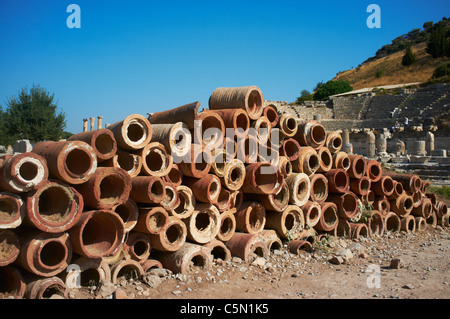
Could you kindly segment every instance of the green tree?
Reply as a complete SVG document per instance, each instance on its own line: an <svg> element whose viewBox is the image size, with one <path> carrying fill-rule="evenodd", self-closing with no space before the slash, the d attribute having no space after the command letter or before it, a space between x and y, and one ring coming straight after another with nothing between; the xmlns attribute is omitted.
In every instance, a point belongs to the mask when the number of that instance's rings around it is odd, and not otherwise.
<svg viewBox="0 0 450 319"><path fill-rule="evenodd" d="M296 103L299 104L303 102L304 101L313 100L313 96L307 89L301 91L301 96L297 98Z"/></svg>
<svg viewBox="0 0 450 319"><path fill-rule="evenodd" d="M38 86L34 85L29 91L27 87L20 90L17 97L8 98L6 110L1 112L0 126L3 131L3 136L0 135L1 138L0 143L8 145L13 143L16 139L27 139L33 143L45 140L59 140L63 135L66 126L65 113L61 112L58 113L58 107L54 100L54 94L50 94L44 89Z"/></svg>
<svg viewBox="0 0 450 319"><path fill-rule="evenodd" d="M449 61L442 63L437 66L433 73L432 78L438 78L450 75L450 61Z"/></svg>
<svg viewBox="0 0 450 319"><path fill-rule="evenodd" d="M412 51L411 46L409 46L406 50L405 55L403 56L401 64L404 66L408 66L412 64L416 61L416 56Z"/></svg>
<svg viewBox="0 0 450 319"><path fill-rule="evenodd" d="M324 100L328 98L329 96L342 93L348 92L353 90L353 88L350 84L349 81L343 80L330 80L323 85L315 92L314 96L314 100Z"/></svg>
<svg viewBox="0 0 450 319"><path fill-rule="evenodd" d="M436 58L443 57L449 53L449 44L450 46L448 39L447 39L445 30L439 25L435 30L431 32L429 42L427 43L427 47L426 52L430 54L433 58Z"/></svg>

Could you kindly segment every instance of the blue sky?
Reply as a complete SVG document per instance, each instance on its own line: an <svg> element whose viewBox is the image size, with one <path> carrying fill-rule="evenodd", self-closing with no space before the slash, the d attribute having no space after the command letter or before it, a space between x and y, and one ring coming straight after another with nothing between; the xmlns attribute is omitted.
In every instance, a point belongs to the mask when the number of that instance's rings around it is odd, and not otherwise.
<svg viewBox="0 0 450 319"><path fill-rule="evenodd" d="M0 0L0 103L4 108L7 98L17 94L21 88L37 84L54 94L59 106L67 115L67 130L73 133L82 131L82 118L104 116L103 123L114 123L133 113L144 114L164 110L199 100L206 109L209 96L216 87L254 85L260 87L266 99L293 102L303 89L312 90L318 82L330 80L339 72L356 66L373 55L383 45L415 28L421 28L425 21L436 22L450 15L450 2L433 0L423 1L265 1L162 1L12 0ZM373 3L381 7L381 29L371 29L366 26L367 6ZM73 3L81 7L81 29L67 28L67 6Z"/></svg>

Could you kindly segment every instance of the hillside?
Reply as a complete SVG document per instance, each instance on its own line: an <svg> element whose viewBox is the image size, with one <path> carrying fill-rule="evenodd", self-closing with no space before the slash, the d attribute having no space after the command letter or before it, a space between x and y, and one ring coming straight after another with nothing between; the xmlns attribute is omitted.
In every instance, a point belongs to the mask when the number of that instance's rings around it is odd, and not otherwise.
<svg viewBox="0 0 450 319"><path fill-rule="evenodd" d="M348 80L355 90L368 87L417 82L425 82L429 81L435 69L440 63L450 60L449 56L442 58L434 58L426 52L428 42L433 33L440 29L444 33L444 37L448 39L450 36L450 19L444 18L437 23L429 22L424 23L423 29L415 29L392 40L392 43L385 45L376 52L375 56L369 58L356 68L338 73L334 80ZM416 56L416 62L411 65L406 67L401 64L407 46L411 46L413 52Z"/></svg>
<svg viewBox="0 0 450 319"><path fill-rule="evenodd" d="M354 69L345 71L338 74L333 80L348 80L355 90L367 87L375 87L385 85L419 82L425 82L430 80L434 70L439 64L445 61L450 61L450 58L439 58L435 59L425 51L427 44L424 42L412 46L412 50L416 55L416 62L407 67L402 66L401 62L405 51L404 50L390 54L380 58L366 62Z"/></svg>

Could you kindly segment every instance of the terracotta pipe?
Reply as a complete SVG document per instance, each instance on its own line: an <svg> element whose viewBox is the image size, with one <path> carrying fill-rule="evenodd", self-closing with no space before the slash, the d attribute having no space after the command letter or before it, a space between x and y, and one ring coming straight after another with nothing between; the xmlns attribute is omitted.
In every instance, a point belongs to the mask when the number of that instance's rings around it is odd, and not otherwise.
<svg viewBox="0 0 450 319"><path fill-rule="evenodd" d="M19 236L13 231L8 229L0 230L0 251L2 252L0 255L0 267L4 267L12 263L18 258L20 251L21 242Z"/></svg>
<svg viewBox="0 0 450 319"><path fill-rule="evenodd" d="M188 161L183 161L178 164L180 170L182 175L191 177L200 178L204 176L209 173L211 166L212 161L211 154L203 149L199 145L191 144L191 152Z"/></svg>
<svg viewBox="0 0 450 319"><path fill-rule="evenodd" d="M163 267L160 261L155 259L147 259L141 264L145 274L146 273L150 272L153 269L159 269L163 268Z"/></svg>
<svg viewBox="0 0 450 319"><path fill-rule="evenodd" d="M395 199L401 195L404 191L403 186L402 184L394 180L394 184L393 193L386 198L390 199L388 200Z"/></svg>
<svg viewBox="0 0 450 319"><path fill-rule="evenodd" d="M432 212L433 208L431 202L432 201L428 199L424 199L421 204L417 207L413 207L412 212L411 210L411 215L419 217L423 217L425 219L429 218Z"/></svg>
<svg viewBox="0 0 450 319"><path fill-rule="evenodd" d="M208 204L197 204L194 211L189 218L183 219L183 221L186 225L187 233L187 239L194 243L203 244L211 240L218 234L220 226L220 213L216 206Z"/></svg>
<svg viewBox="0 0 450 319"><path fill-rule="evenodd" d="M244 201L240 209L236 212L235 216L236 220L236 230L248 233L253 234L261 232L264 227L266 223L266 212L264 207L261 203L254 201Z"/></svg>
<svg viewBox="0 0 450 319"><path fill-rule="evenodd" d="M281 212L287 207L289 203L290 195L289 187L285 180L282 187L278 193L276 194L263 195L259 194L246 194L246 198L250 200L254 200L259 201L263 205L266 210L276 211L277 212Z"/></svg>
<svg viewBox="0 0 450 319"><path fill-rule="evenodd" d="M68 298L66 287L63 281L58 277L53 277L47 278L40 278L38 277L31 281L27 283L26 289L24 294L24 298L29 299L47 299L54 295L59 295L61 298L66 299Z"/></svg>
<svg viewBox="0 0 450 319"><path fill-rule="evenodd" d="M209 110L201 111L197 116L196 123L192 131L193 143L197 144L202 145L203 148L207 147L211 149L214 149L219 147L223 147L223 144L225 136L225 126L223 121L221 117L217 114Z"/></svg>
<svg viewBox="0 0 450 319"><path fill-rule="evenodd" d="M215 261L220 260L225 261L223 262L231 261L231 253L227 247L226 247L225 243L221 241L216 239L212 239L211 241L203 245L204 247L208 248L211 252L211 261Z"/></svg>
<svg viewBox="0 0 450 319"><path fill-rule="evenodd" d="M274 194L278 193L281 188L284 179L282 175L271 165L267 163L252 163L246 166L246 172L245 179L243 184L242 189L244 193L263 194Z"/></svg>
<svg viewBox="0 0 450 319"><path fill-rule="evenodd" d="M361 199L363 204L366 206L373 206L374 202L376 197L373 191L371 190L370 190L364 195L362 195Z"/></svg>
<svg viewBox="0 0 450 319"><path fill-rule="evenodd" d="M159 177L155 176L136 176L131 179L131 183L132 187L130 193L130 197L138 203L159 204L165 196L165 184L163 180Z"/></svg>
<svg viewBox="0 0 450 319"><path fill-rule="evenodd" d="M22 223L25 216L26 210L23 201L22 197L17 194L8 192L0 192L0 229L13 229L19 227Z"/></svg>
<svg viewBox="0 0 450 319"><path fill-rule="evenodd" d="M303 212L300 208L294 205L289 205L282 213L271 211L266 211L266 218L265 229L272 229L276 231L280 238L296 239L305 226L305 220Z"/></svg>
<svg viewBox="0 0 450 319"><path fill-rule="evenodd" d="M207 247L200 245L186 242L180 249L174 252L169 252L161 253L158 259L159 259L164 268L168 269L175 273L188 274L193 273L200 270L205 271L210 270L212 266L212 262L210 256L212 251Z"/></svg>
<svg viewBox="0 0 450 319"><path fill-rule="evenodd" d="M125 228L121 218L114 212L107 210L84 211L78 223L69 230L70 238L73 247L73 251L82 256L93 258L99 258L113 254L120 246L123 243L125 235Z"/></svg>
<svg viewBox="0 0 450 319"><path fill-rule="evenodd" d="M130 152L118 149L116 153L112 158L101 163L101 166L106 167L112 167L121 168L125 170L132 178L139 175L142 169L143 161L141 156L137 154L134 154Z"/></svg>
<svg viewBox="0 0 450 319"><path fill-rule="evenodd" d="M425 195L427 198L431 200L433 206L435 206L437 202L437 198L435 194L431 193L426 193Z"/></svg>
<svg viewBox="0 0 450 319"><path fill-rule="evenodd" d="M40 231L35 231L27 234L21 241L20 253L16 261L24 269L33 274L44 277L52 277L62 272L69 264L72 257L72 247L68 233L59 233L53 234Z"/></svg>
<svg viewBox="0 0 450 319"><path fill-rule="evenodd" d="M150 115L148 119L152 125L155 124L174 124L179 122L183 122L187 125L189 129L194 129L194 121L196 120L199 107L200 107L200 102L196 101L196 102L191 103L177 107L172 109L154 113Z"/></svg>
<svg viewBox="0 0 450 319"><path fill-rule="evenodd" d="M123 244L121 244L112 254L104 257L101 257L101 259L107 263L110 267L113 266L125 258L125 256L123 248Z"/></svg>
<svg viewBox="0 0 450 319"><path fill-rule="evenodd" d="M216 88L211 95L209 99L209 109L213 110L222 109L244 109L247 113L250 119L255 120L259 118L262 115L264 106L264 99L261 90L255 86L246 86L242 87L226 87Z"/></svg>
<svg viewBox="0 0 450 319"><path fill-rule="evenodd" d="M66 140L71 141L82 141L90 145L97 157L97 161L100 163L113 157L117 151L117 143L115 139L114 135L111 130L105 129L98 129L96 130L83 132L71 136Z"/></svg>
<svg viewBox="0 0 450 319"><path fill-rule="evenodd" d="M393 194L394 190L394 182L392 178L388 175L383 175L379 181L371 183L371 189L376 195L383 196L387 196L387 197Z"/></svg>
<svg viewBox="0 0 450 319"><path fill-rule="evenodd" d="M312 244L309 242L305 240L293 240L289 242L288 241L287 247L288 251L292 253L297 255L301 255L301 251L303 250L308 252L312 252L313 250Z"/></svg>
<svg viewBox="0 0 450 319"><path fill-rule="evenodd" d="M409 215L411 212L413 208L413 202L411 196L409 196L404 193L396 199L392 200L390 200L391 210L401 217L405 217Z"/></svg>
<svg viewBox="0 0 450 319"><path fill-rule="evenodd" d="M436 213L438 217L446 215L448 212L448 208L447 204L443 201L438 201L436 204Z"/></svg>
<svg viewBox="0 0 450 319"><path fill-rule="evenodd" d="M118 147L125 150L139 150L149 143L152 137L152 128L150 123L147 118L139 114L131 114L121 121L119 121L108 126L108 129L112 131L116 140Z"/></svg>
<svg viewBox="0 0 450 319"><path fill-rule="evenodd" d="M65 232L76 224L80 218L84 207L85 200L77 190L56 180L44 184L34 191L28 192L24 198L26 205L26 213L24 222L42 231L50 233L58 233Z"/></svg>
<svg viewBox="0 0 450 319"><path fill-rule="evenodd" d="M251 263L257 256L261 257L266 258L269 252L267 247L261 234L251 234L239 232L236 232L230 240L226 242L226 246L230 251L232 255L238 257L242 259L247 263Z"/></svg>
<svg viewBox="0 0 450 319"><path fill-rule="evenodd" d="M384 217L385 231L392 231L396 232L400 231L401 227L401 221L399 216L393 212L390 212Z"/></svg>
<svg viewBox="0 0 450 319"><path fill-rule="evenodd" d="M177 208L181 203L181 201L178 194L178 191L174 185L167 183L166 182L164 186L165 190L165 195L160 203L161 206L168 211L171 211Z"/></svg>
<svg viewBox="0 0 450 319"><path fill-rule="evenodd" d="M278 163L280 155L279 150L278 150L274 148L269 144L265 144L259 143L258 148L258 156L257 161L270 164L277 168L278 168Z"/></svg>
<svg viewBox="0 0 450 319"><path fill-rule="evenodd" d="M282 136L287 138L294 137L296 134L298 129L297 122L295 118L292 114L288 113L283 113L279 118L278 126L280 129Z"/></svg>
<svg viewBox="0 0 450 319"><path fill-rule="evenodd" d="M305 146L300 149L298 159L292 162L293 172L302 172L310 176L314 174L318 170L320 166L320 160L315 149L309 146Z"/></svg>
<svg viewBox="0 0 450 319"><path fill-rule="evenodd" d="M149 258L151 251L151 242L150 235L142 232L133 231L128 234L123 246L125 256L142 264L146 260Z"/></svg>
<svg viewBox="0 0 450 319"><path fill-rule="evenodd" d="M238 190L236 191L235 191L231 194L232 202L234 208L238 209L242 206L244 199L245 196L249 196L247 195L245 195L242 190Z"/></svg>
<svg viewBox="0 0 450 319"><path fill-rule="evenodd" d="M126 171L120 168L110 167L99 167L93 175L84 183L75 187L83 197L85 206L92 209L109 209L118 204L124 203L128 198L132 187L131 182L131 177L126 172Z"/></svg>
<svg viewBox="0 0 450 319"><path fill-rule="evenodd" d="M235 135L239 137L243 137L247 134L250 127L250 119L248 115L245 110L241 109L221 109L218 110L211 111L219 115L222 119L224 123L225 129L225 136Z"/></svg>
<svg viewBox="0 0 450 319"><path fill-rule="evenodd" d="M317 230L328 232L332 231L337 227L339 220L337 214L337 205L331 202L325 202L320 204L322 213L320 217L319 222L313 227Z"/></svg>
<svg viewBox="0 0 450 319"><path fill-rule="evenodd" d="M224 175L224 170L225 166L229 159L229 158L226 157L228 156L227 151L223 148L220 148L212 150L212 161L211 166L210 173L215 175L218 177L223 177Z"/></svg>
<svg viewBox="0 0 450 319"><path fill-rule="evenodd" d="M191 189L197 201L213 204L217 203L218 198L221 190L221 183L219 177L212 174L208 174L201 178L193 178L186 175L183 179L183 184Z"/></svg>
<svg viewBox="0 0 450 319"><path fill-rule="evenodd" d="M141 174L144 175L155 176L162 177L168 174L171 169L173 165L173 160L172 155L168 154L163 144L156 142L150 142L141 149L139 153L142 159L142 163Z"/></svg>
<svg viewBox="0 0 450 319"><path fill-rule="evenodd" d="M272 229L263 229L260 234L262 235L263 241L265 244L269 252L271 253L275 250L280 250L283 248L283 244L276 231Z"/></svg>
<svg viewBox="0 0 450 319"><path fill-rule="evenodd" d="M317 155L319 159L319 167L316 171L321 173L329 171L332 167L333 163L333 159L332 155L330 151L327 147L322 146L317 149Z"/></svg>
<svg viewBox="0 0 450 319"><path fill-rule="evenodd" d="M309 200L311 192L311 186L309 177L304 173L293 173L286 178L286 182L289 188L289 203L297 205L301 207L303 205Z"/></svg>
<svg viewBox="0 0 450 319"><path fill-rule="evenodd" d="M331 153L334 154L338 153L341 149L343 145L343 142L341 134L335 131L333 132L327 132L327 134L325 142L325 146L328 147Z"/></svg>
<svg viewBox="0 0 450 319"><path fill-rule="evenodd" d="M308 202L304 204L301 208L303 212L305 221L305 225L310 226L308 227L313 228L319 221L322 213L320 203L312 201L308 201Z"/></svg>
<svg viewBox="0 0 450 319"><path fill-rule="evenodd" d="M176 187L180 186L182 184L183 176L177 164L173 164L170 170L167 175L164 176L163 179L166 183L170 183L174 185Z"/></svg>
<svg viewBox="0 0 450 319"><path fill-rule="evenodd" d="M278 169L279 171L282 175L285 178L291 174L292 174L292 164L290 160L285 156L279 156L278 161Z"/></svg>
<svg viewBox="0 0 450 319"><path fill-rule="evenodd" d="M413 208L416 208L420 206L422 202L422 195L420 191L416 191L418 192L411 193L407 192L408 195L410 195L413 201Z"/></svg>
<svg viewBox="0 0 450 319"><path fill-rule="evenodd" d="M323 125L318 122L314 121L308 121L303 123L298 124L297 129L296 135L294 137L300 144L302 146L309 146L315 148L317 148L324 145L326 141L326 137L327 133Z"/></svg>
<svg viewBox="0 0 450 319"><path fill-rule="evenodd" d="M126 202L114 205L111 209L114 212L121 218L124 224L125 230L126 233L133 229L136 225L138 219L139 213L139 209L136 202L131 198L129 198Z"/></svg>
<svg viewBox="0 0 450 319"><path fill-rule="evenodd" d="M236 210L237 209L233 208L229 210L222 213L221 214L220 225L218 234L216 236L217 239L223 242L225 242L229 240L234 234L236 230L236 221L235 214Z"/></svg>
<svg viewBox="0 0 450 319"><path fill-rule="evenodd" d="M426 194L428 189L428 187L432 184L428 181L426 181L422 180L421 182L421 186L420 190L422 194Z"/></svg>
<svg viewBox="0 0 450 319"><path fill-rule="evenodd" d="M330 194L327 199L327 201L335 203L337 207L337 213L339 218L350 220L354 219L357 214L359 213L358 206L357 198L355 194L349 191L341 194Z"/></svg>
<svg viewBox="0 0 450 319"><path fill-rule="evenodd" d="M36 187L38 187L48 179L49 173L46 160L40 155L30 152L23 153L14 155L10 158L0 162L0 190L16 193L20 193L29 191Z"/></svg>
<svg viewBox="0 0 450 319"><path fill-rule="evenodd" d="M111 267L111 282L115 284L119 284L122 277L129 279L138 280L143 276L144 272L142 265L138 262L134 260L130 259L123 259L116 264Z"/></svg>
<svg viewBox="0 0 450 319"><path fill-rule="evenodd" d="M175 251L179 249L185 243L187 234L187 229L185 224L182 220L177 217L173 216L169 216L168 221L162 229L158 233L151 236L151 241L152 249L163 251Z"/></svg>
<svg viewBox="0 0 450 319"><path fill-rule="evenodd" d="M416 231L416 225L414 216L410 215L408 215L404 217L401 217L401 230L406 232L408 233L412 233Z"/></svg>
<svg viewBox="0 0 450 319"><path fill-rule="evenodd" d="M223 173L223 177L220 178L222 186L226 188L231 191L235 191L241 188L245 180L246 174L246 168L243 162L238 159L234 159L229 162L225 163Z"/></svg>
<svg viewBox="0 0 450 319"><path fill-rule="evenodd" d="M386 175L390 176L394 181L400 182L403 186L404 190L413 193L419 191L421 186L421 180L419 176L418 175L410 174L392 174L388 173L384 175Z"/></svg>
<svg viewBox="0 0 450 319"><path fill-rule="evenodd" d="M425 231L427 226L425 218L416 216L415 218L414 216L416 228L416 231L422 232Z"/></svg>
<svg viewBox="0 0 450 319"><path fill-rule="evenodd" d="M297 141L295 139L291 138L288 138L284 139L281 145L280 152L280 156L285 156L290 162L297 160L299 156L299 154L301 147Z"/></svg>
<svg viewBox="0 0 450 319"><path fill-rule="evenodd" d="M316 229L312 228L306 228L300 232L298 238L296 239L303 239L311 242L312 243L315 241L312 239L317 237L317 233Z"/></svg>
<svg viewBox="0 0 450 319"><path fill-rule="evenodd" d="M310 179L310 195L309 200L315 202L320 203L325 202L328 196L328 179L322 174L314 174L309 177Z"/></svg>
<svg viewBox="0 0 450 319"><path fill-rule="evenodd" d="M34 144L33 152L45 158L46 159L49 172L49 177L57 178L64 182L71 184L81 184L87 181L97 168L97 158L91 146L85 142L79 141L63 141L57 142L49 141L45 141Z"/></svg>
<svg viewBox="0 0 450 319"><path fill-rule="evenodd" d="M325 173L324 174L328 181L328 192L331 193L343 193L348 191L350 187L350 183L349 176L345 170L339 169L331 169L331 170Z"/></svg>
<svg viewBox="0 0 450 319"><path fill-rule="evenodd" d="M189 187L183 185L177 186L178 197L180 202L178 206L170 210L170 214L179 218L180 219L184 219L189 217L193 212L195 208L196 204L196 199L192 191Z"/></svg>
<svg viewBox="0 0 450 319"><path fill-rule="evenodd" d="M336 236L346 238L351 238L351 230L350 223L349 221L344 219L340 219L338 223L338 225L335 229L336 233Z"/></svg>
<svg viewBox="0 0 450 319"><path fill-rule="evenodd" d="M111 270L109 264L101 258L96 258L78 257L77 259L73 260L66 270L67 274L62 277L67 288L70 289L76 288L78 289L82 287L88 287L93 285L97 286L104 282L111 282Z"/></svg>
<svg viewBox="0 0 450 319"><path fill-rule="evenodd" d="M267 117L269 119L272 128L276 126L278 126L277 125L279 121L279 116L277 112L276 107L273 105L266 105L263 110L263 116Z"/></svg>
<svg viewBox="0 0 450 319"><path fill-rule="evenodd" d="M254 134L248 134L242 138L238 138L236 146L237 148L237 159L238 159L247 164L254 163L258 161L258 149L260 145L257 138Z"/></svg>
<svg viewBox="0 0 450 319"><path fill-rule="evenodd" d="M366 167L365 176L367 176L371 181L372 182L376 182L380 180L382 176L383 172L382 166L380 165L382 164L375 160L366 160Z"/></svg>
<svg viewBox="0 0 450 319"><path fill-rule="evenodd" d="M262 116L257 119L250 122L250 130L253 130L258 140L258 143L265 144L269 141L270 136L271 132L271 123L266 116Z"/></svg>
<svg viewBox="0 0 450 319"><path fill-rule="evenodd" d="M379 211L375 210L373 210L369 219L368 218L367 226L369 230L370 235L383 236L385 230L384 219L383 221L383 216Z"/></svg>
<svg viewBox="0 0 450 319"><path fill-rule="evenodd" d="M333 155L333 163L332 168L337 169L342 169L346 171L350 168L350 165L351 163L347 153L341 151Z"/></svg>
<svg viewBox="0 0 450 319"><path fill-rule="evenodd" d="M367 225L363 223L354 223L350 222L351 233L352 239L358 239L362 237L369 237L369 231Z"/></svg>
<svg viewBox="0 0 450 319"><path fill-rule="evenodd" d="M231 192L224 188L221 188L217 201L217 203L215 204L219 211L219 212L223 212L230 209L231 208L233 203L233 199L231 196Z"/></svg>
<svg viewBox="0 0 450 319"><path fill-rule="evenodd" d="M433 210L429 217L426 219L426 223L432 227L435 228L437 227L437 219L436 212Z"/></svg>
<svg viewBox="0 0 450 319"><path fill-rule="evenodd" d="M360 196L367 194L371 187L371 181L368 176L364 176L358 179L354 178L350 178L350 190L356 194Z"/></svg>
<svg viewBox="0 0 450 319"><path fill-rule="evenodd" d="M22 299L24 296L26 288L26 284L20 272L16 267L10 265L8 266L0 267L0 288L2 292L5 296L12 296L16 299Z"/></svg>
<svg viewBox="0 0 450 319"><path fill-rule="evenodd" d="M139 207L139 215L135 226L132 230L148 234L157 235L164 229L169 221L169 216L166 210L159 206L153 207Z"/></svg>
<svg viewBox="0 0 450 319"><path fill-rule="evenodd" d="M375 210L379 212L382 216L386 216L390 211L390 203L386 196L376 196L373 205L372 205Z"/></svg>
<svg viewBox="0 0 450 319"><path fill-rule="evenodd" d="M354 178L358 179L365 175L366 169L366 162L363 156L359 155L348 155L350 162L350 166L347 172L350 178Z"/></svg>
<svg viewBox="0 0 450 319"><path fill-rule="evenodd" d="M186 155L189 151L190 145L191 145L192 137L188 127L184 122L178 122L171 124L152 124L152 137L151 142L157 142L163 145L165 149L170 156L175 157L182 157Z"/></svg>

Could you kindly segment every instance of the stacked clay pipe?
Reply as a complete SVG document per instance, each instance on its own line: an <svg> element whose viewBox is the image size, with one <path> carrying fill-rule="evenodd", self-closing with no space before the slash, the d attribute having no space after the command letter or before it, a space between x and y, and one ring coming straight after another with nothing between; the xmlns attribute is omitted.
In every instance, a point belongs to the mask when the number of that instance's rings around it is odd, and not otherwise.
<svg viewBox="0 0 450 319"><path fill-rule="evenodd" d="M233 88L217 88L210 97L208 109L199 112L200 103L196 102L145 116L133 114L106 128L83 132L72 136L66 141L36 143L31 152L0 158L0 294L32 299L47 298L55 294L67 298L67 290L107 281L115 283L123 276L138 278L153 268L166 268L178 273L188 273L198 268L209 268L215 259L230 260L234 255L250 263L258 256L265 257L286 243L290 252L312 251L316 240L328 235L352 238L381 235L387 231L420 232L427 227L448 226L449 213L446 205L427 192L428 183L415 175L385 174L379 162L341 151L342 139L339 132L327 132L319 122L301 121L288 114L280 114L274 105L265 105L260 89L254 86Z"/></svg>

